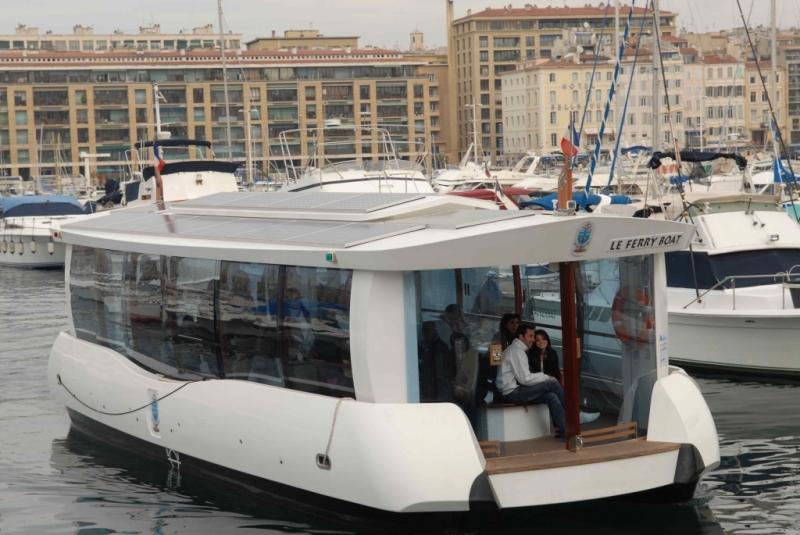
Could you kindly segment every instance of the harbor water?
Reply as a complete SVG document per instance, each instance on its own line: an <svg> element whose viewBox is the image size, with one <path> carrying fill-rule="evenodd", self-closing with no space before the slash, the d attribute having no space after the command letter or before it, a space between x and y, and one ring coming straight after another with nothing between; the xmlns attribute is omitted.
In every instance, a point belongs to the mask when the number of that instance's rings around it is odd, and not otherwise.
<svg viewBox="0 0 800 535"><path fill-rule="evenodd" d="M144 459L71 431L65 409L51 399L45 379L49 350L57 334L68 326L62 271L33 271L6 269L0 271L0 429L0 534L56 534L100 535L114 533L171 534L242 533L241 529L298 533L369 533L369 527L350 528L273 506L190 475L170 470L169 464ZM634 505L608 501L534 509L493 520L491 524L472 523L454 531L478 534L501 533L682 534L741 533L773 534L800 533L800 384L759 382L707 376L696 378L714 415L721 441L722 464L704 477L695 502L677 506Z"/></svg>

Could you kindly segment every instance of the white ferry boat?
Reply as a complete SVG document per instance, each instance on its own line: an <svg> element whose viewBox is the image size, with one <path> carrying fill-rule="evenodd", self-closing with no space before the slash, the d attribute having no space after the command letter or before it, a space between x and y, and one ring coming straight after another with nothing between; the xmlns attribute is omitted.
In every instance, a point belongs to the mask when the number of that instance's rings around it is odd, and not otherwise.
<svg viewBox="0 0 800 535"><path fill-rule="evenodd" d="M50 354L48 380L53 397L66 406L74 428L149 457L169 468L193 472L260 497L347 523L368 519L384 532L419 523L427 527L457 525L474 515L497 515L506 510L623 496L669 503L691 500L701 475L719 464L718 439L713 418L694 380L669 363L670 340L667 330L665 253L685 249L695 229L689 224L644 219L634 226L629 219L592 214L554 216L530 211L499 210L492 203L447 195L252 192L219 194L165 206L141 206L100 213L63 226L57 240L68 247L66 281L70 328L59 335ZM482 404L478 379L504 312L524 313L523 266L556 263L566 272L598 260L618 264L620 295L643 295L643 299L626 299L617 319L635 336L618 340L617 404L589 427L578 425L578 366L564 368L565 381L576 386L566 399L568 448L555 436L545 405ZM575 319L573 293L565 292L564 317ZM579 286L591 283L576 269Z"/></svg>
<svg viewBox="0 0 800 535"><path fill-rule="evenodd" d="M31 196L0 197L0 266L8 266L32 268L58 268L64 266L66 247L64 243L56 243L51 237L52 230L57 228L60 223L84 216L82 205L72 195L29 195Z"/></svg>

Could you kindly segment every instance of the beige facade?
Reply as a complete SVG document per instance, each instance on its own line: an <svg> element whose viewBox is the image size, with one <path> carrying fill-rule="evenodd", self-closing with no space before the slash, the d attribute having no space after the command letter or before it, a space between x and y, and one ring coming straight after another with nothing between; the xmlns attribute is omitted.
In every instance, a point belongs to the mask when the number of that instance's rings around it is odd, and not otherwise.
<svg viewBox="0 0 800 535"><path fill-rule="evenodd" d="M485 129L484 122L489 126L488 143L482 143L484 150L495 160L505 152L502 132L503 122L502 73L515 70L518 62L553 57L555 41L563 37L565 32L573 28L584 28L585 22L591 31L599 33L605 13L605 4L577 8L537 7L529 4L522 8L487 9L477 13L468 12L465 17L454 20L453 3L447 0L448 18L448 37L451 71L451 84L455 86L457 129L457 149L462 155L472 141L471 110L469 106L473 102L480 105L481 132ZM660 34L665 35L676 35L676 14L662 11L660 15ZM644 12L643 8L635 8L631 33L636 35ZM652 19L647 17L644 24L648 32L652 27ZM622 15L627 18L628 8L622 8Z"/></svg>
<svg viewBox="0 0 800 535"><path fill-rule="evenodd" d="M755 150L772 150L772 136L770 132L771 116L769 110L768 98L773 99L773 82L770 62L761 62L760 65L764 83L759 77L759 73L755 63L747 63L745 71L745 107L746 133ZM789 140L787 134L789 127L787 109L788 80L785 67L779 67L776 71L776 92L772 103L781 132L788 138L784 140L788 145Z"/></svg>
<svg viewBox="0 0 800 535"><path fill-rule="evenodd" d="M58 52L102 52L118 50L179 50L220 49L219 35L211 24L193 29L191 33L180 33L162 34L160 25L155 25L140 27L138 33L130 34L118 30L111 34L95 34L93 27L74 26L72 34L54 34L50 31L41 34L38 28L32 28L22 25L18 26L13 35L0 35L0 52L20 50ZM237 50L242 49L242 35L230 33L226 37L226 49Z"/></svg>
<svg viewBox="0 0 800 535"><path fill-rule="evenodd" d="M544 153L560 150L560 143L572 120L578 130L583 122L582 152L594 150L597 140L613 75L614 68L606 63L599 64L592 79L594 63L577 63L542 59L535 62L520 63L519 70L502 74L502 99L504 146L507 155L518 156L531 149ZM611 110L604 133L603 143L614 141L616 132L615 115ZM480 136L485 136L483 123L479 123ZM588 106L585 100L591 84Z"/></svg>
<svg viewBox="0 0 800 535"><path fill-rule="evenodd" d="M9 52L0 56L0 173L14 175L53 174L56 160L71 162L73 173L79 173L79 153L105 153L111 156L100 165L100 175L119 176L132 142L154 138L153 82L166 100L161 104L161 121L172 136L213 140L218 157L225 155L227 116L232 124L232 159L245 161L245 110L251 107L252 146L255 160L265 173L280 169L288 158L300 165L315 148L317 141L340 141L336 148L325 149L327 158L340 160L378 153L378 143L363 142L362 130L331 130L315 136L305 131L287 134L284 150L278 142L281 131L322 127L328 119L342 124L389 128L401 155L414 156L429 131L436 145L429 144L428 152L449 153L448 129L443 125L439 73L446 72L446 65L431 65L387 50L268 52L229 53L228 64L230 110L225 110L220 55L203 52L78 54Z"/></svg>
<svg viewBox="0 0 800 535"><path fill-rule="evenodd" d="M343 49L348 48L357 49L359 37L325 36L315 29L306 30L286 30L283 37L277 36L276 32L272 31L271 37L260 37L247 42L246 46L248 50L274 50L289 49L306 50Z"/></svg>

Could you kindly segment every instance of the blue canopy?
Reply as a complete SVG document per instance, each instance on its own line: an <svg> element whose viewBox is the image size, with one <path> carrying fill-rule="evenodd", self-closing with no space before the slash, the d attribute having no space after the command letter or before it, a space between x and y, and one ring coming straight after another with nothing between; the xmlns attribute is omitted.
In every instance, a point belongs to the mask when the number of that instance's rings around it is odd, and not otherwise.
<svg viewBox="0 0 800 535"><path fill-rule="evenodd" d="M641 152L652 152L652 148L651 147L643 146L631 146L633 147L623 148L621 150L621 154L626 154L632 152L636 153Z"/></svg>
<svg viewBox="0 0 800 535"><path fill-rule="evenodd" d="M520 203L520 208L525 208L529 206L538 206L547 209L553 209L553 200L557 200L559 194L553 193L543 197ZM588 194L588 198L584 192L578 192L573 194L573 200L581 206L599 204L601 200L601 196L594 194ZM611 204L619 204L624 205L633 203L628 196L610 196Z"/></svg>
<svg viewBox="0 0 800 535"><path fill-rule="evenodd" d="M5 197L0 198L0 218L13 217L34 217L83 214L83 208L79 202L71 195L49 195L41 196L34 195L30 196Z"/></svg>

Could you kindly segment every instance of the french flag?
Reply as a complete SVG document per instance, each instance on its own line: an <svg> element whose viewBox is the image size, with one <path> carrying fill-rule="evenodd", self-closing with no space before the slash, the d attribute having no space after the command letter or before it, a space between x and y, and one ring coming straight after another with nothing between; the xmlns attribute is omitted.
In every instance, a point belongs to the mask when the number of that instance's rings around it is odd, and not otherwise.
<svg viewBox="0 0 800 535"><path fill-rule="evenodd" d="M575 156L579 153L579 135L575 130L573 125L571 124L566 131L561 141L561 150L567 157L571 158ZM571 153L570 151L570 136L572 136L572 142Z"/></svg>
<svg viewBox="0 0 800 535"><path fill-rule="evenodd" d="M160 154L158 145L154 143L153 148L154 154L158 161L157 169L159 173L160 173L165 165L165 161L162 158ZM562 144L563 146L563 141Z"/></svg>

